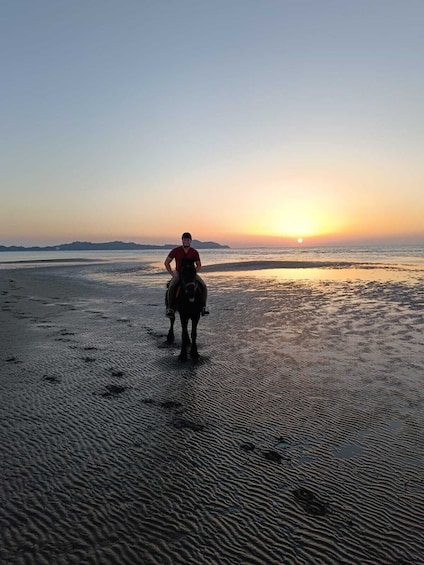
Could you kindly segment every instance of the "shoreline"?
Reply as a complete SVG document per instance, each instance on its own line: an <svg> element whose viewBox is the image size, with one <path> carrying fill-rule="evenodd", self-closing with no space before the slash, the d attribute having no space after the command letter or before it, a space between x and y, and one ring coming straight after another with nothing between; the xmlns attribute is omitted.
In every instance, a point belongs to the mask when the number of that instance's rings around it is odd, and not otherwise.
<svg viewBox="0 0 424 565"><path fill-rule="evenodd" d="M234 271L280 269L350 269L355 268L360 269L403 268L415 268L424 272L424 267L417 263L406 262L390 263L383 261L352 261L330 260L323 261L319 260L241 260L239 261L212 263L205 263L202 267L202 271L207 272ZM0 269L11 269L18 268L22 265L34 265L34 267L51 264L53 266L57 264L71 264L76 267L79 263L83 264L99 264L108 265L130 263L137 265L153 265L157 263L145 258L139 260L128 258L117 259L113 258L100 259L80 258L51 258L49 259L28 259L16 261L0 261Z"/></svg>

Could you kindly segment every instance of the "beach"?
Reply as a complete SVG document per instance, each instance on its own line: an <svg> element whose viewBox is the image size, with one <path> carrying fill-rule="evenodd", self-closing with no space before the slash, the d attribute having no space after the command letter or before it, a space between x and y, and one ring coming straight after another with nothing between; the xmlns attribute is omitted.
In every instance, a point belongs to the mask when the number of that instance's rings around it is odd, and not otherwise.
<svg viewBox="0 0 424 565"><path fill-rule="evenodd" d="M198 333L199 361L179 362L180 326L177 322L175 346L165 344L169 323L165 316L164 291L167 278L146 264L108 266L52 264L8 267L0 270L1 502L1 564L170 564L424 565L424 484L423 480L424 442L423 271L406 272L394 268L383 275L363 266L359 273L345 264L270 264L205 266L211 314L200 319Z"/></svg>

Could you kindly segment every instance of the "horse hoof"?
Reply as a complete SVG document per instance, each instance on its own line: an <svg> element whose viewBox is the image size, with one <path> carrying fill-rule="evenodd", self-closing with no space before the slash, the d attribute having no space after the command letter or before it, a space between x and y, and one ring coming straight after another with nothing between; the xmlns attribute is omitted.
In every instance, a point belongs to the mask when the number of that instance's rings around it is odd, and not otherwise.
<svg viewBox="0 0 424 565"><path fill-rule="evenodd" d="M191 359L195 361L198 361L200 358L200 354L199 356L198 352L191 352L190 355Z"/></svg>

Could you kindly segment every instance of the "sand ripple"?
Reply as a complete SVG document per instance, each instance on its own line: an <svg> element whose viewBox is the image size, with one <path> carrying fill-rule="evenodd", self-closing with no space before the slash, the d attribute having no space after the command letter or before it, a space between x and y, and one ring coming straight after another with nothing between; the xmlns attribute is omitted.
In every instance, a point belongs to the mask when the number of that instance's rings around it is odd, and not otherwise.
<svg viewBox="0 0 424 565"><path fill-rule="evenodd" d="M417 287L364 282L272 283L258 281L254 291L238 280L211 288L212 314L199 324L200 363L178 361L179 347L165 347L167 321L163 314L163 290L125 287L125 292L62 278L54 283L40 271L20 278L23 290L8 290L0 314L10 330L3 335L1 358L1 453L0 562L6 564L203 564L420 565L424 551L422 519L424 497L422 478L423 448L422 323Z"/></svg>

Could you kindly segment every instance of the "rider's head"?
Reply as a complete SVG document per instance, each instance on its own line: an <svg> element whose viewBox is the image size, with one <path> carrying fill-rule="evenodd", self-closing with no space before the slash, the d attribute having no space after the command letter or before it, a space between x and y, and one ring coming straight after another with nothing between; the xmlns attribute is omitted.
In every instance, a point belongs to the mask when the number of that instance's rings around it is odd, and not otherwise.
<svg viewBox="0 0 424 565"><path fill-rule="evenodd" d="M188 232L184 232L182 235L182 239L183 247L189 247L191 244L192 238L190 233Z"/></svg>

